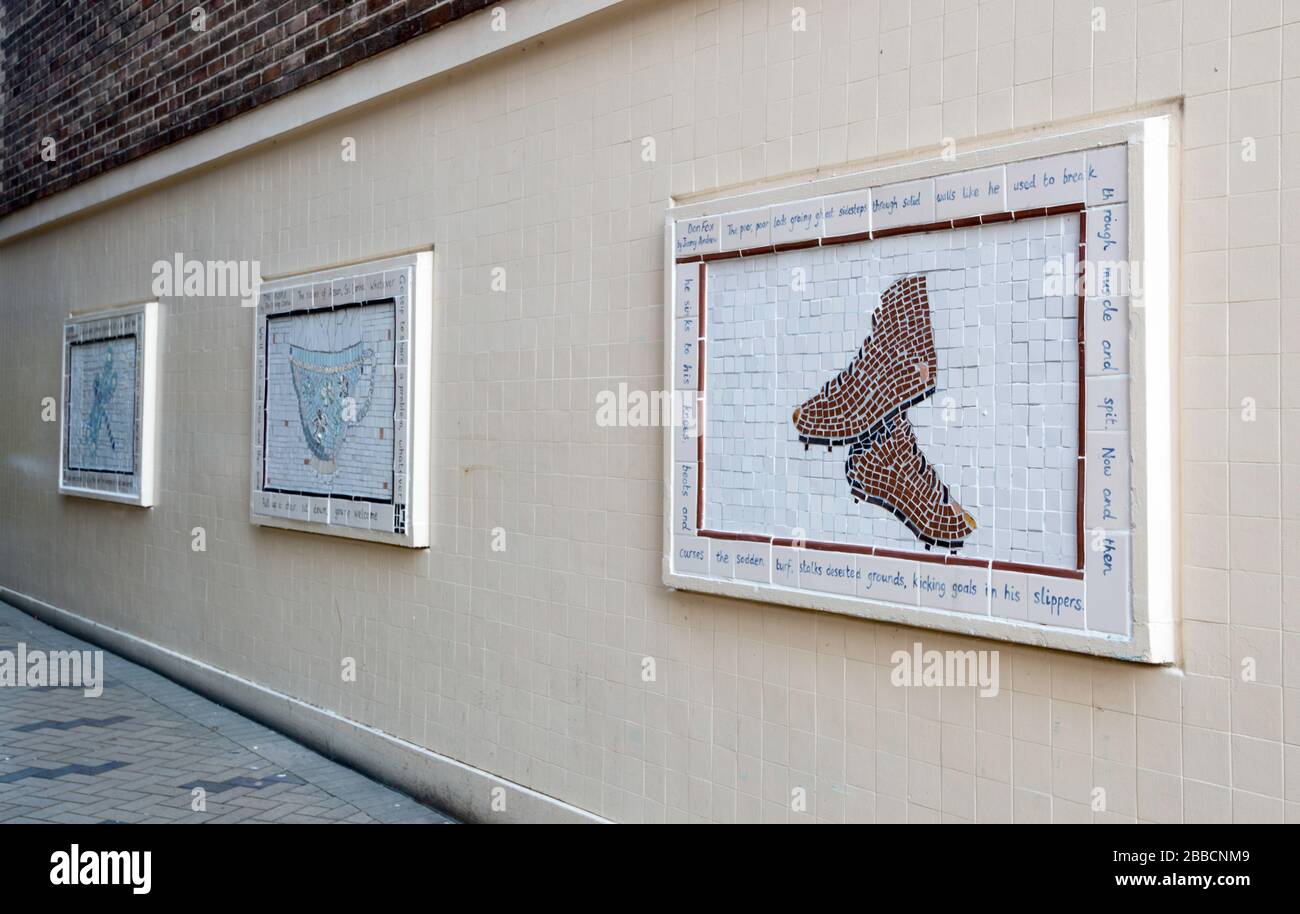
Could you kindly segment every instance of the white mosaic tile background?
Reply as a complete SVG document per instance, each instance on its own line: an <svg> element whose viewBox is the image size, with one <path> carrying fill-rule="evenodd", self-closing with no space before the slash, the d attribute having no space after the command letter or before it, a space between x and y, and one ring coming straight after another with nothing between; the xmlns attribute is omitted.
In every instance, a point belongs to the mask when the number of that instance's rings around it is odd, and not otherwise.
<svg viewBox="0 0 1300 914"><path fill-rule="evenodd" d="M133 337L75 344L70 347L70 382L67 439L67 464L70 469L92 470L125 473L134 472L135 450L137 339ZM112 391L97 413L95 406L95 383L97 378L104 378L107 384L106 361L111 358Z"/></svg>
<svg viewBox="0 0 1300 914"><path fill-rule="evenodd" d="M384 501L393 498L394 452L394 305L390 303L269 319L266 486L298 493L347 495ZM358 423L349 423L335 457L337 471L323 476L314 468L312 452L307 447L289 360L290 345L320 352L339 352L359 342L375 353L372 391L368 410ZM364 404L357 398L358 416Z"/></svg>
<svg viewBox="0 0 1300 914"><path fill-rule="evenodd" d="M1050 261L1071 277L1079 239L1078 214L1073 214L720 261L709 264L706 360L705 517L709 529L837 542L924 550L906 526L882 508L853 502L844 474L845 448L803 447L790 420L792 410L850 363L868 333L881 290L903 275L926 275L939 364L935 395L908 410L919 444L957 500L979 524L960 551L961 555L1073 568L1076 560L1078 417L1077 297L1044 294L1044 267Z"/></svg>

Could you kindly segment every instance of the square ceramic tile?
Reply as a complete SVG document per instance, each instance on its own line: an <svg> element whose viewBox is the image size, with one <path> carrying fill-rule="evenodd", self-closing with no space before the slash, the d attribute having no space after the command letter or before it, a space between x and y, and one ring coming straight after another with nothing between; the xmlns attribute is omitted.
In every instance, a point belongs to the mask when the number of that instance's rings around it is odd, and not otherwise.
<svg viewBox="0 0 1300 914"><path fill-rule="evenodd" d="M720 223L718 217L703 217L697 219L680 221L675 225L674 240L674 250L677 257L697 256L716 252L721 249Z"/></svg>
<svg viewBox="0 0 1300 914"><path fill-rule="evenodd" d="M944 176L935 179L935 208L934 215L936 220L952 220L971 216L1002 212L1005 206L1005 169L1001 166Z"/></svg>
<svg viewBox="0 0 1300 914"><path fill-rule="evenodd" d="M871 195L869 190L864 190L830 196L822 198L823 218L823 232L826 237L857 234L869 231L871 227Z"/></svg>
<svg viewBox="0 0 1300 914"><path fill-rule="evenodd" d="M697 530L698 481L696 463L681 463L675 465L672 495L673 499L673 535L693 535Z"/></svg>
<svg viewBox="0 0 1300 914"><path fill-rule="evenodd" d="M1092 206L1105 205L1126 202L1128 198L1128 148L1124 146L1113 146L1102 149L1090 150L1087 154L1087 205Z"/></svg>
<svg viewBox="0 0 1300 914"><path fill-rule="evenodd" d="M1130 624L1131 534L1126 531L1106 531L1092 538L1086 551L1087 624L1089 629L1122 636L1128 634Z"/></svg>
<svg viewBox="0 0 1300 914"><path fill-rule="evenodd" d="M872 210L871 214L873 231L896 228L903 226L928 224L935 221L935 183L933 179L916 181L873 188L871 192Z"/></svg>
<svg viewBox="0 0 1300 914"><path fill-rule="evenodd" d="M775 245L802 242L817 238L822 234L823 209L819 200L809 200L775 206L769 209L771 243Z"/></svg>
<svg viewBox="0 0 1300 914"><path fill-rule="evenodd" d="M1006 165L1007 195L1007 207L1011 210L1022 210L1085 202L1087 193L1086 175L1087 169L1085 152L1062 155Z"/></svg>
<svg viewBox="0 0 1300 914"><path fill-rule="evenodd" d="M679 573L703 575L708 574L710 565L709 556L712 540L691 536L674 536L672 540L673 548L673 569Z"/></svg>
<svg viewBox="0 0 1300 914"><path fill-rule="evenodd" d="M771 223L769 209L762 209L726 214L719 217L721 237L721 251L733 251L765 246L771 243Z"/></svg>
<svg viewBox="0 0 1300 914"><path fill-rule="evenodd" d="M860 575L857 593L859 597L888 603L915 606L919 604L919 594L917 586L920 569L919 563L903 559L879 556L859 556Z"/></svg>
<svg viewBox="0 0 1300 914"><path fill-rule="evenodd" d="M799 584L801 588L823 591L849 596L856 595L860 573L857 564L857 557L853 555L818 551L806 550L799 559Z"/></svg>
<svg viewBox="0 0 1300 914"><path fill-rule="evenodd" d="M770 583L772 573L772 548L770 544L738 541L732 544L734 575L735 579L763 583Z"/></svg>
<svg viewBox="0 0 1300 914"><path fill-rule="evenodd" d="M1129 530L1131 525L1130 460L1127 435L1116 432L1090 432L1085 435L1086 443L1085 473L1086 496L1085 524L1088 529Z"/></svg>
<svg viewBox="0 0 1300 914"><path fill-rule="evenodd" d="M1066 578L1054 578L1038 575L1029 575L1028 580L1030 598L1027 615L1028 621L1050 626L1080 629L1086 628L1086 598L1084 581Z"/></svg>
<svg viewBox="0 0 1300 914"><path fill-rule="evenodd" d="M699 316L699 303L700 281L702 273L701 264L687 264L677 265L675 269L674 295L675 309L674 313L678 317Z"/></svg>

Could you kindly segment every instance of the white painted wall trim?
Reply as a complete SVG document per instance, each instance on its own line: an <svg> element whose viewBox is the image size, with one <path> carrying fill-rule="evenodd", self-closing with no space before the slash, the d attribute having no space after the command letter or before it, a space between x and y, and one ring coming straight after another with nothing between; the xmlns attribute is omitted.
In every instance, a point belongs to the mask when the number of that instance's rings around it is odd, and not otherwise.
<svg viewBox="0 0 1300 914"><path fill-rule="evenodd" d="M541 823L552 824L602 823L608 821L582 809L353 720L220 669L150 641L0 586L0 600L50 625L146 667L282 733L327 756L467 822L511 824ZM504 808L492 809L495 788L504 790Z"/></svg>
<svg viewBox="0 0 1300 914"><path fill-rule="evenodd" d="M190 171L331 116L441 74L479 58L533 40L543 34L617 4L624 0L512 0L502 4L507 16L505 31L493 31L490 7L453 22L391 50L370 58L186 139L101 174L0 218L0 245L103 204Z"/></svg>

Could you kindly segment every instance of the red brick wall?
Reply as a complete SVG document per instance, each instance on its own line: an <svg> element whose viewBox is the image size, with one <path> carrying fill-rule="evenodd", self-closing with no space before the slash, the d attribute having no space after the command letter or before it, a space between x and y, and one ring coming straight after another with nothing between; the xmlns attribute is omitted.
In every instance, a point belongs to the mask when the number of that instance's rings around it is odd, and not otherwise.
<svg viewBox="0 0 1300 914"><path fill-rule="evenodd" d="M491 4L491 0L95 0L0 0L0 154L3 158L0 215L198 132ZM204 10L206 30L191 28L191 10ZM53 161L42 160L43 138L55 140Z"/></svg>

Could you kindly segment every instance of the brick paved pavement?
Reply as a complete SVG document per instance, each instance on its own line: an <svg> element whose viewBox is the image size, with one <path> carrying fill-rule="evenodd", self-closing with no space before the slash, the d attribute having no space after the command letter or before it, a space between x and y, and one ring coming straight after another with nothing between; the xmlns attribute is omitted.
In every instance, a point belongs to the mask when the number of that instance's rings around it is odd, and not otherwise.
<svg viewBox="0 0 1300 914"><path fill-rule="evenodd" d="M0 687L0 822L260 822L447 823L452 819L372 780L128 660L105 651L103 694L90 699L78 688ZM0 602L0 651L16 652L20 642L30 650L94 650L92 646ZM206 792L206 811L191 809L196 787Z"/></svg>

